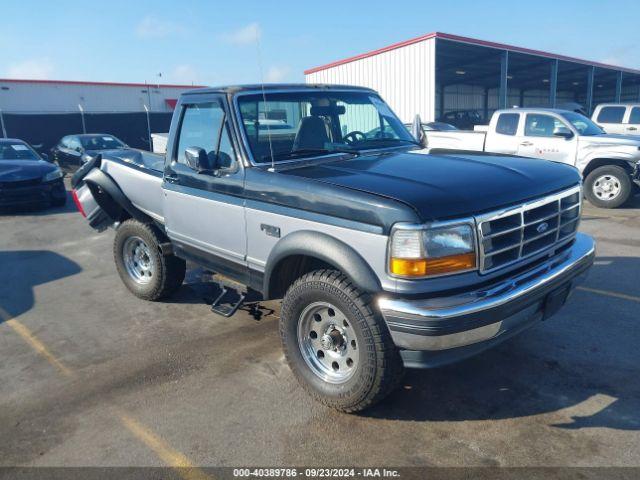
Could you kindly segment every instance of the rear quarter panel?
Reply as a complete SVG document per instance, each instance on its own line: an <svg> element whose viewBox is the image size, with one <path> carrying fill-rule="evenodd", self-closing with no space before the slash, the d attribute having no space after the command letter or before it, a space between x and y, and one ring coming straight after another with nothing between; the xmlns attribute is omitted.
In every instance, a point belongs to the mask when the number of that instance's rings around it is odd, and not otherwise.
<svg viewBox="0 0 640 480"><path fill-rule="evenodd" d="M163 177L158 172L148 171L119 163L111 160L106 159L102 161L101 170L111 176L126 196L132 203L136 207L157 221L164 223L164 217L162 207L163 189L162 188Z"/></svg>

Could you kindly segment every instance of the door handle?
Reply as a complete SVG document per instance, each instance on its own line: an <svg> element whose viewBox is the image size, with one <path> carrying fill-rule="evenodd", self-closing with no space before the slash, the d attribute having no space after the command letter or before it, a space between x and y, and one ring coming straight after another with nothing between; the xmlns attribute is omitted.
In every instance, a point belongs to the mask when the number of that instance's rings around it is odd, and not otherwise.
<svg viewBox="0 0 640 480"><path fill-rule="evenodd" d="M525 141L520 144L522 146L532 146L533 144L533 143L529 141Z"/></svg>
<svg viewBox="0 0 640 480"><path fill-rule="evenodd" d="M164 177L165 180L170 183L175 183L179 180L178 175L174 174L165 174Z"/></svg>
<svg viewBox="0 0 640 480"><path fill-rule="evenodd" d="M635 131L638 129L635 127L628 127L627 130L630 131Z"/></svg>

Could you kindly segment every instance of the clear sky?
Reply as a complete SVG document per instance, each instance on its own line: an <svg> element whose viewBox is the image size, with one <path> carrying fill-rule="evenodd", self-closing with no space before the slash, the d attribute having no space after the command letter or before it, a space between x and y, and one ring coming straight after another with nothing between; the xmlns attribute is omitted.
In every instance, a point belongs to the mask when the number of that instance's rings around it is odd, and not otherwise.
<svg viewBox="0 0 640 480"><path fill-rule="evenodd" d="M262 0L164 1L112 0L108 1L0 0L0 77L132 82L157 82L161 73L160 82L211 85L260 82L261 67L265 81L302 81L305 69L434 31L438 31L505 43L640 69L640 39L639 35L640 1L571 0L501 1L479 0L429 1L378 0L358 1L274 1ZM262 53L259 60L256 37Z"/></svg>

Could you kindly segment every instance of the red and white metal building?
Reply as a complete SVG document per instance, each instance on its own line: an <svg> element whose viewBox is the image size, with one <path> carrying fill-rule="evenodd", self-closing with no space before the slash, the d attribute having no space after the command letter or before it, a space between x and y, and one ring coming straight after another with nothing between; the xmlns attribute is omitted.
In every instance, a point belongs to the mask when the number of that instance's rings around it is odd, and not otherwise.
<svg viewBox="0 0 640 480"><path fill-rule="evenodd" d="M0 111L15 113L55 113L78 112L81 107L86 112L102 113L135 112L145 111L145 106L152 112L171 112L181 92L200 87L192 85L154 84L43 80L13 79L0 79Z"/></svg>
<svg viewBox="0 0 640 480"><path fill-rule="evenodd" d="M405 123L411 121L416 113L426 120L454 118L456 112L474 112L486 121L495 109L516 106L556 107L568 102L581 104L589 113L598 103L626 101L640 101L640 70L609 65L547 52L443 33L432 33L306 70L305 79L307 83L346 84L370 87L378 91Z"/></svg>

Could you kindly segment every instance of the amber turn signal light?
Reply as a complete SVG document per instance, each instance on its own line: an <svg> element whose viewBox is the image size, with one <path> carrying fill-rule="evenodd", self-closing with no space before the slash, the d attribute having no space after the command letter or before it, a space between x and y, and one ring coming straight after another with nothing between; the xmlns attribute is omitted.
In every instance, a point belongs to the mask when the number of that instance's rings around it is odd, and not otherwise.
<svg viewBox="0 0 640 480"><path fill-rule="evenodd" d="M469 252L471 253L460 254L431 259L427 259L427 275L438 275L457 272L476 268L476 257L475 252Z"/></svg>
<svg viewBox="0 0 640 480"><path fill-rule="evenodd" d="M426 276L427 272L427 259L413 259L391 258L390 267L391 273L399 276L416 277Z"/></svg>
<svg viewBox="0 0 640 480"><path fill-rule="evenodd" d="M476 267L476 256L474 251L469 253L459 254L437 258L417 259L405 259L391 258L390 269L393 274L401 276L412 277L420 277L453 273L477 268Z"/></svg>

